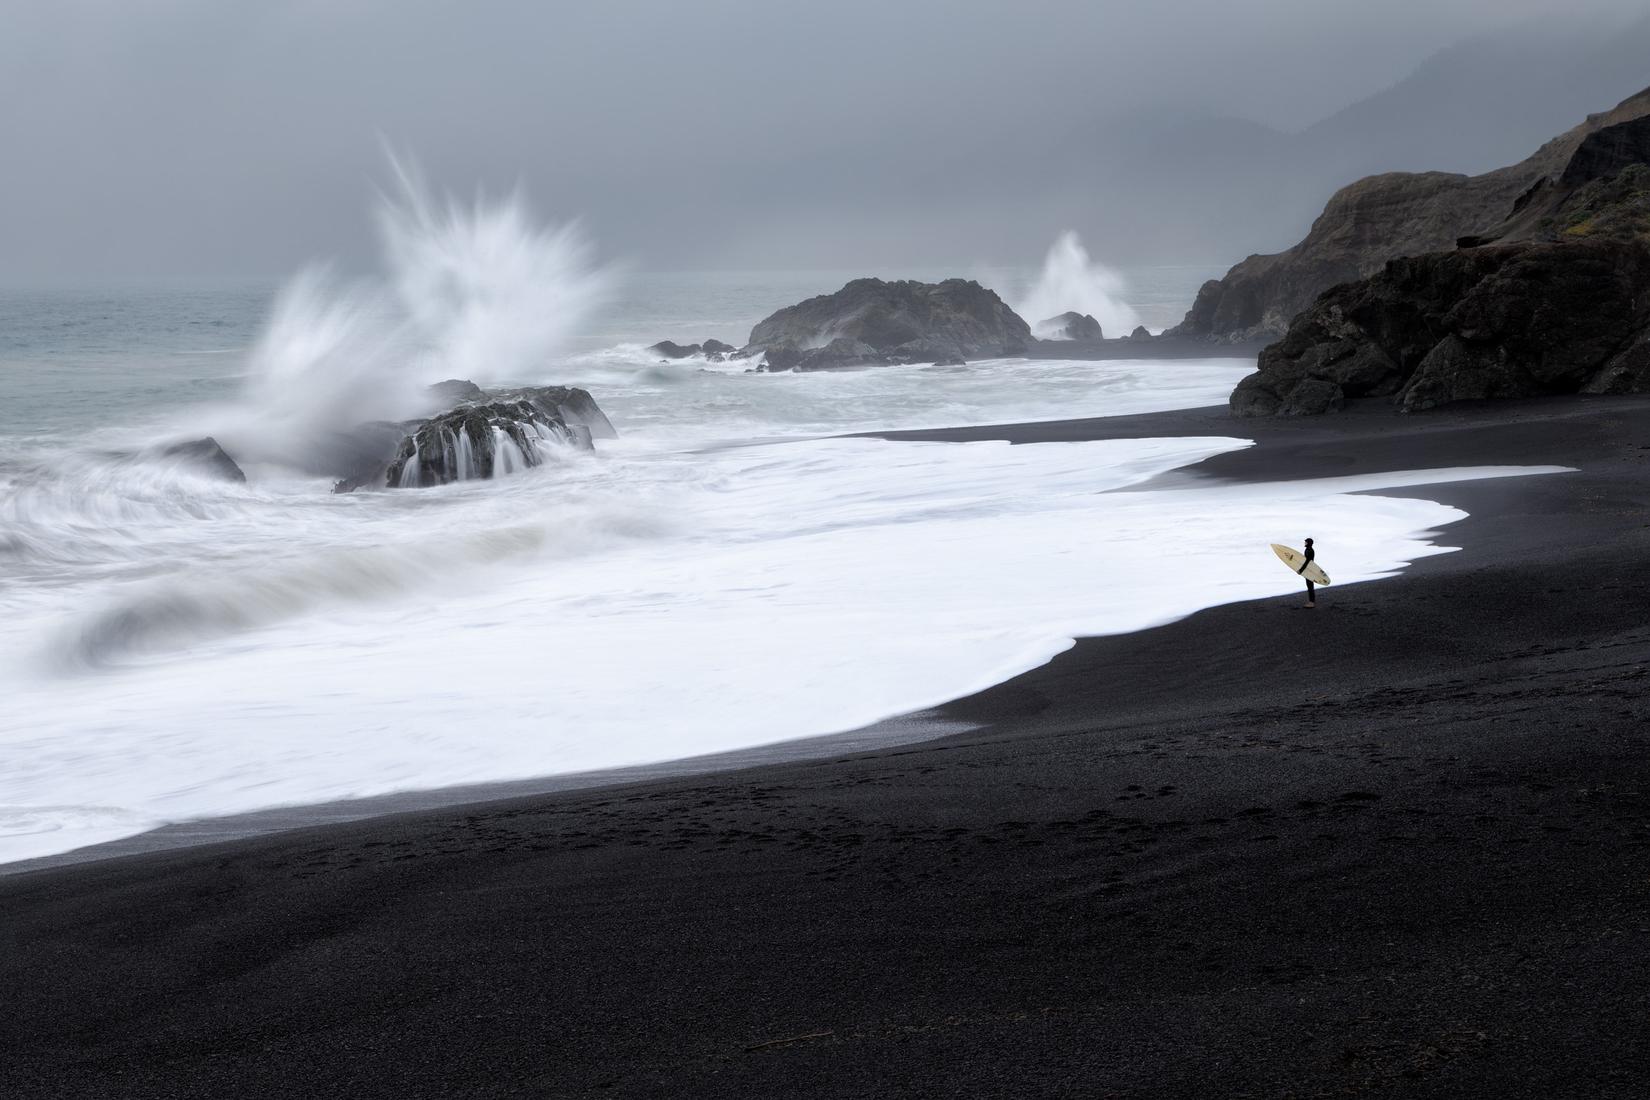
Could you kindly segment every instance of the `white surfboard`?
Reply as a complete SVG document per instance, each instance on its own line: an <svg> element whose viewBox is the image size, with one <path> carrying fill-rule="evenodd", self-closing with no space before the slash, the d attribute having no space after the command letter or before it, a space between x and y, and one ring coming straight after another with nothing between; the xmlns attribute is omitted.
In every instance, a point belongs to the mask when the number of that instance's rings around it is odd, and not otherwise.
<svg viewBox="0 0 1650 1100"><path fill-rule="evenodd" d="M1273 551L1291 570L1317 585L1331 585L1330 577L1314 562L1308 562L1302 553L1289 547L1278 544L1270 544ZM1300 568L1305 564L1305 569Z"/></svg>

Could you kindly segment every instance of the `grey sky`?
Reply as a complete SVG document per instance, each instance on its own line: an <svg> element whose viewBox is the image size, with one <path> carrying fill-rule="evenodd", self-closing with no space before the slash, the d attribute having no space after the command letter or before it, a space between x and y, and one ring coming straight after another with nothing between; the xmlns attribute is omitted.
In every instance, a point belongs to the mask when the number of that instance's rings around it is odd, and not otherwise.
<svg viewBox="0 0 1650 1100"><path fill-rule="evenodd" d="M598 2L311 2L0 0L0 282L271 277L320 256L362 266L371 252L370 193L382 173L380 137L418 156L436 184L462 192L523 181L541 214L582 217L605 255L659 268L1032 262L1066 224L1124 260L1235 259L1232 250L1278 245L1314 212L1336 171L1369 170L1349 152L1303 154L1290 134L1402 79L1431 54L1463 38L1513 32L1525 20L1562 16L1568 58L1609 43L1604 28L1647 13L1645 0L1248 0L979 0L605 0ZM1458 125L1472 139L1421 147L1402 133L1356 143L1372 157L1458 157L1473 170L1579 119L1567 95L1598 110L1631 91L1632 73L1588 62L1599 88L1567 79L1482 124L1476 114ZM1293 156L1307 157L1282 191L1269 173ZM1245 212L1268 194L1275 208L1257 221Z"/></svg>

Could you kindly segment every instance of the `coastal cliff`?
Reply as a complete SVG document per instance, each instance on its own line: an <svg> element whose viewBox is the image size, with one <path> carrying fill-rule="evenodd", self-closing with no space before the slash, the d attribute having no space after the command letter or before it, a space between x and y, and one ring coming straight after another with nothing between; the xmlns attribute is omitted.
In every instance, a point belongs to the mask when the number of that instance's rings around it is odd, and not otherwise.
<svg viewBox="0 0 1650 1100"><path fill-rule="evenodd" d="M1389 260L1374 274L1334 286L1293 319L1282 339L1261 351L1257 372L1241 381L1229 400L1235 416L1314 415L1339 409L1349 398L1387 397L1409 412L1461 400L1567 394L1650 392L1650 119L1649 115L1597 128L1576 144L1562 168L1531 183L1497 225L1459 240L1460 248Z"/></svg>
<svg viewBox="0 0 1650 1100"><path fill-rule="evenodd" d="M1358 180L1335 193L1302 242L1279 254L1249 256L1220 279L1204 283L1183 322L1168 332L1172 335L1224 343L1277 338L1287 331L1292 319L1332 285L1377 274L1388 260L1452 248L1462 238L1491 236L1507 241L1504 229L1516 202L1543 181L1563 178L1585 144L1589 154L1611 155L1607 146L1587 139L1599 132L1650 116L1650 89L1644 90L1549 141L1521 163L1476 176L1437 172L1381 174Z"/></svg>

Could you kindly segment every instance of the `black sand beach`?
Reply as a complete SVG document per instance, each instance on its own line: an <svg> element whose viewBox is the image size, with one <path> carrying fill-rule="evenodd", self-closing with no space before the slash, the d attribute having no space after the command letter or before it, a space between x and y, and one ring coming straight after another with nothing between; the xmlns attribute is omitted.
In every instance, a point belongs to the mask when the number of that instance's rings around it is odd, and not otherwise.
<svg viewBox="0 0 1650 1100"><path fill-rule="evenodd" d="M1328 590L1314 613L1294 597L1225 606L1140 634L1084 640L1050 665L945 709L975 731L871 752L390 817L0 877L0 1097L945 1096L1643 1096L1650 1084L1650 398L1571 398L1398 416L1369 410L1304 422L1232 422L1219 410L935 434L1020 440L1199 434L1244 435L1259 445L1201 463L1195 476L1264 480L1482 464L1561 464L1580 472L1415 489L1473 513L1441 536L1462 552L1424 559L1398 579Z"/></svg>

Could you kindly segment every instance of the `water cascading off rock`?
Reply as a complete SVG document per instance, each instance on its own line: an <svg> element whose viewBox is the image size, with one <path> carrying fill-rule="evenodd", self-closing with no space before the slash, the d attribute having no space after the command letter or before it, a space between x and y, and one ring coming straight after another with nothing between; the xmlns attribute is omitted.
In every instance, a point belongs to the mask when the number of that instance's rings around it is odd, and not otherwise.
<svg viewBox="0 0 1650 1100"><path fill-rule="evenodd" d="M613 438L617 433L586 390L567 387L543 387L495 395L461 405L447 412L410 426L384 471L381 485L388 488L412 488L499 477L541 465L552 447L564 446L593 450L592 438Z"/></svg>

